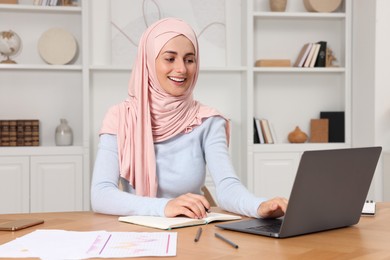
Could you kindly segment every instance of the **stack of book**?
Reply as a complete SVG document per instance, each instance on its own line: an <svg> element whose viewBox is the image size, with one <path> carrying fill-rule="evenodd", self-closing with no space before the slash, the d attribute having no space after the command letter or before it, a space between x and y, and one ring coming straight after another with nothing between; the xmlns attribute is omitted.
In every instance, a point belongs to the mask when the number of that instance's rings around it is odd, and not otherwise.
<svg viewBox="0 0 390 260"><path fill-rule="evenodd" d="M78 1L70 0L33 0L33 5L46 6L68 6L75 5L75 3L73 3Z"/></svg>
<svg viewBox="0 0 390 260"><path fill-rule="evenodd" d="M262 119L254 118L254 143L267 144L272 144L276 143L276 136L273 128L267 119Z"/></svg>
<svg viewBox="0 0 390 260"><path fill-rule="evenodd" d="M39 120L0 120L0 146L39 146Z"/></svg>
<svg viewBox="0 0 390 260"><path fill-rule="evenodd" d="M303 67L307 68L312 67L325 67L327 66L326 62L327 60L327 42L325 41L318 41L320 42L312 43L307 43L302 47L300 52L293 66L296 67Z"/></svg>

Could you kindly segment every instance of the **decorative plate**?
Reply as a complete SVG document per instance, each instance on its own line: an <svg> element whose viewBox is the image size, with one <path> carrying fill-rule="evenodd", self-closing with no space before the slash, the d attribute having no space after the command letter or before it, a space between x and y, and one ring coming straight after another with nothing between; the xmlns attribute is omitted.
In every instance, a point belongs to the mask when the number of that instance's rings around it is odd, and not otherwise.
<svg viewBox="0 0 390 260"><path fill-rule="evenodd" d="M70 63L75 57L77 52L77 43L73 35L69 32L63 29L59 28L51 28L42 34L38 42L38 50L40 55L43 60L49 64L58 65L62 65Z"/></svg>
<svg viewBox="0 0 390 260"><path fill-rule="evenodd" d="M333 12L338 9L342 2L342 0L304 0L304 4L306 9L311 12Z"/></svg>

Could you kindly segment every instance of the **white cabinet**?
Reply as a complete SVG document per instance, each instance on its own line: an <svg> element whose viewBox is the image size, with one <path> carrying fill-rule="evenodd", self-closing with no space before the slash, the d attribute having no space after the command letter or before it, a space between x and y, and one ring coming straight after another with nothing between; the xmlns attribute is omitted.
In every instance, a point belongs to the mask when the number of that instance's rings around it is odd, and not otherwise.
<svg viewBox="0 0 390 260"><path fill-rule="evenodd" d="M73 211L79 211L83 210L83 177L82 170L83 168L82 155L67 155L41 156L0 156L0 202L1 206L0 213L17 213L40 212Z"/></svg>
<svg viewBox="0 0 390 260"><path fill-rule="evenodd" d="M0 214L9 213L22 213L29 212L30 183L29 166L29 157L25 156L19 156L15 157L9 156L0 157Z"/></svg>
<svg viewBox="0 0 390 260"><path fill-rule="evenodd" d="M248 177L248 183L252 186L250 188L257 196L270 198L280 196L288 198L294 181L301 154L297 153L287 153L279 152L277 153L258 153L254 154L254 174L249 176Z"/></svg>
<svg viewBox="0 0 390 260"><path fill-rule="evenodd" d="M31 196L31 212L46 212L69 211L81 211L83 208L83 202L82 197L83 193L82 185L83 181L82 176L82 156L33 156L31 159L31 175L30 180L31 184L31 188L30 192Z"/></svg>

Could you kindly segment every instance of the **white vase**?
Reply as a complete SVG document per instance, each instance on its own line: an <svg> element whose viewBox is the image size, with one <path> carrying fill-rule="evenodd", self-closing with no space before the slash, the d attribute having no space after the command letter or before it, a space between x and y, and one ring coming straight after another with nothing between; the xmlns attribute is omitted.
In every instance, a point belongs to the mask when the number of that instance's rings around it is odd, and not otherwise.
<svg viewBox="0 0 390 260"><path fill-rule="evenodd" d="M66 119L60 119L60 124L56 127L55 134L55 142L57 146L69 146L73 144L73 133L71 128L70 128Z"/></svg>

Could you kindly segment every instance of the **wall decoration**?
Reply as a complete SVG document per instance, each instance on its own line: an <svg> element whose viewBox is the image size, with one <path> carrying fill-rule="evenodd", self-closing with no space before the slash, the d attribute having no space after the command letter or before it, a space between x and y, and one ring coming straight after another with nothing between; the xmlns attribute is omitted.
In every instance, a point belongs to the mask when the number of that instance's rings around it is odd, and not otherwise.
<svg viewBox="0 0 390 260"><path fill-rule="evenodd" d="M38 50L41 57L46 63L54 65L63 65L71 63L75 59L77 52L77 44L76 40L72 34L66 30L61 28L51 28L42 34L38 42Z"/></svg>
<svg viewBox="0 0 390 260"><path fill-rule="evenodd" d="M226 66L226 20L225 9L226 1L222 0L213 0L212 3L207 0L134 0L130 1L126 0L112 0L110 5L111 11L111 33L112 37L111 46L112 50L111 63L117 65L131 65L135 58L140 37L146 28L157 20L167 17L175 17L183 19L193 27L199 39L200 50L200 57L202 65L213 66Z"/></svg>
<svg viewBox="0 0 390 260"><path fill-rule="evenodd" d="M343 1L341 0L325 0L327 1L321 0L304 0L304 5L306 9L310 12L333 12L337 10L341 5Z"/></svg>

